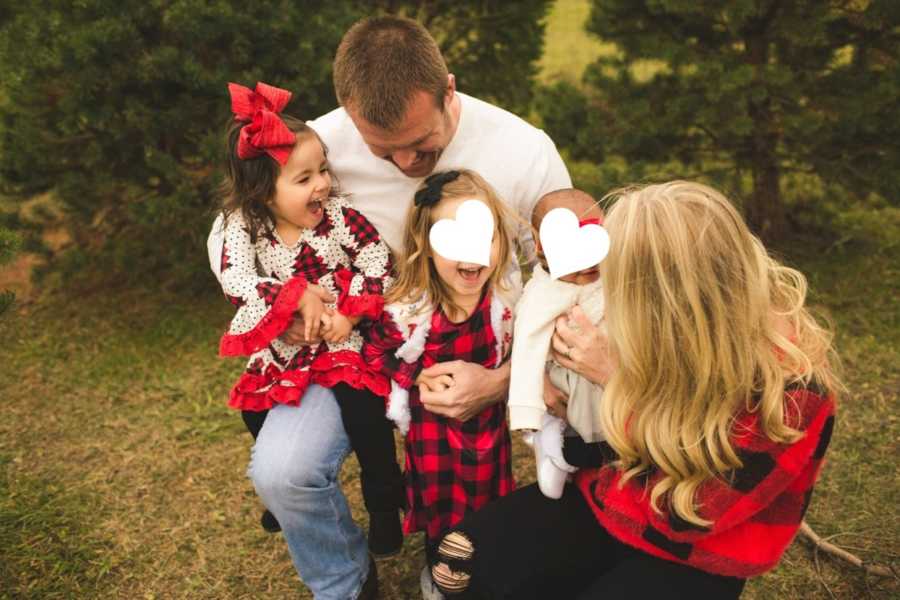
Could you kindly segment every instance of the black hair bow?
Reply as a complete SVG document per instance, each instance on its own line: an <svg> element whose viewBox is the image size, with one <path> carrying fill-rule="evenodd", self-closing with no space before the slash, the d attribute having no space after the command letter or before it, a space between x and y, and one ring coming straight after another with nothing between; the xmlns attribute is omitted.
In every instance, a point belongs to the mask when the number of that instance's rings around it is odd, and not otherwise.
<svg viewBox="0 0 900 600"><path fill-rule="evenodd" d="M414 197L414 203L416 207L431 207L438 203L441 198L442 190L444 185L455 180L460 176L460 172L455 170L433 174L426 178L424 182L426 187L417 191Z"/></svg>

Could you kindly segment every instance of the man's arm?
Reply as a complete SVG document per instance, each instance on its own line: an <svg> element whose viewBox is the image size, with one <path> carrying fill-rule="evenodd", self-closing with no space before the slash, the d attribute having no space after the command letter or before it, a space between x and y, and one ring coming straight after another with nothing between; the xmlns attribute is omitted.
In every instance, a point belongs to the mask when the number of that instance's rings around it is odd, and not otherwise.
<svg viewBox="0 0 900 600"><path fill-rule="evenodd" d="M476 363L460 361L452 361L433 365L421 372L428 377L436 377L447 374L453 378L453 385L441 392L432 392L420 387L420 398L426 409L434 413L464 421L468 420L492 404L502 401L506 398L509 386L510 366L509 361L495 369L488 369Z"/></svg>

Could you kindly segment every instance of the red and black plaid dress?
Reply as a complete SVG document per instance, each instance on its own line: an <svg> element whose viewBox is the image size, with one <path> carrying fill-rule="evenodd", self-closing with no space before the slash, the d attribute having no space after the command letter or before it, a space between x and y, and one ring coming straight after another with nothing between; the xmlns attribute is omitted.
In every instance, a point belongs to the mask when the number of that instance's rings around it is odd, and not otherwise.
<svg viewBox="0 0 900 600"><path fill-rule="evenodd" d="M433 540L460 521L468 513L513 490L514 484L511 467L511 444L504 403L493 404L465 423L429 412L422 406L415 380L421 370L437 363L458 360L477 363L490 368L498 367L498 345L491 318L491 294L487 293L471 316L463 323L452 323L440 308L434 311L422 356L413 364L394 357L394 351L403 344L404 338L386 310L372 328L362 353L369 364L410 391L409 403L411 420L405 444L408 510L404 524L405 533L425 531L429 540Z"/></svg>

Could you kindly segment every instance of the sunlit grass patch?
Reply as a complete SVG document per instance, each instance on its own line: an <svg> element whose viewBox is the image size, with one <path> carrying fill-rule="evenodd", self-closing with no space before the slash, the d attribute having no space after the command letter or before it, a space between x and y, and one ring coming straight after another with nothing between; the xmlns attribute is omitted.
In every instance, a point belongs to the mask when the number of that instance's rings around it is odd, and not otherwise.
<svg viewBox="0 0 900 600"><path fill-rule="evenodd" d="M545 50L538 64L540 74L539 79L542 83L550 83L560 78L564 78L574 82L579 82L584 68L601 56L614 53L616 49L615 44L603 43L587 33L584 27L590 12L590 3L585 0L556 0L548 16L545 34Z"/></svg>

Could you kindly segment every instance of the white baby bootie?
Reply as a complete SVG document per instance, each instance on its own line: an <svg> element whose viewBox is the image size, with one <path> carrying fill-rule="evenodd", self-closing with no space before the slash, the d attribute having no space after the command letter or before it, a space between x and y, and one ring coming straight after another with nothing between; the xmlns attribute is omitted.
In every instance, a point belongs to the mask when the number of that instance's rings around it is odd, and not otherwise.
<svg viewBox="0 0 900 600"><path fill-rule="evenodd" d="M533 440L539 489L547 497L553 499L560 499L569 474L577 470L566 462L562 454L563 440L563 435L566 425L563 420L545 413L542 419L542 426L540 430L534 433Z"/></svg>

